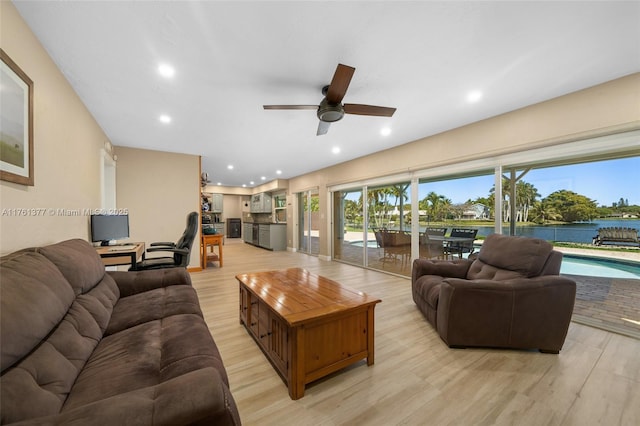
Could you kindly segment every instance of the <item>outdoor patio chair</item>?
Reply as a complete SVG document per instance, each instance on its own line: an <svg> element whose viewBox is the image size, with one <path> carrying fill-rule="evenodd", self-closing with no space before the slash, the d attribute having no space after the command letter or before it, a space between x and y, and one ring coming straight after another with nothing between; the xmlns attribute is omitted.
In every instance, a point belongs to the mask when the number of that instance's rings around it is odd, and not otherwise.
<svg viewBox="0 0 640 426"><path fill-rule="evenodd" d="M450 242L446 245L445 249L445 253L449 255L457 254L459 258L462 258L464 252L470 254L474 252L473 238L474 240L478 231L477 229L453 228L451 232L450 237L458 237L469 238L469 241L461 242Z"/></svg>
<svg viewBox="0 0 640 426"><path fill-rule="evenodd" d="M435 235L427 231L425 233L420 235L419 244L419 254L421 258L426 258L431 259L435 258L440 259L445 259L444 247L442 239L434 240L430 238L430 235ZM444 230L442 230L442 234L436 234L440 236L444 236Z"/></svg>

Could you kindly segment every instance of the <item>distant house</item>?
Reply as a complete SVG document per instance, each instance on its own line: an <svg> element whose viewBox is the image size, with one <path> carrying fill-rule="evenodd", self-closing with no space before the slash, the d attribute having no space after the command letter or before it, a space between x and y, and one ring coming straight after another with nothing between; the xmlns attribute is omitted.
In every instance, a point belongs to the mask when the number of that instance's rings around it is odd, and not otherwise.
<svg viewBox="0 0 640 426"><path fill-rule="evenodd" d="M484 219L489 219L489 208L483 204L479 203L476 203L471 205L467 205L462 215L463 219L471 220Z"/></svg>

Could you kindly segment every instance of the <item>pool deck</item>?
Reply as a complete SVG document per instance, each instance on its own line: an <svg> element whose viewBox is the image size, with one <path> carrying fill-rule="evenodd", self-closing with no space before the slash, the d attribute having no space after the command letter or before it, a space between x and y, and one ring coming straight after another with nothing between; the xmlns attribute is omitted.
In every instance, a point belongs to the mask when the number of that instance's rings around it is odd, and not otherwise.
<svg viewBox="0 0 640 426"><path fill-rule="evenodd" d="M584 248L553 247L558 251L569 254L577 254L586 256L590 256L626 260L634 261L640 263L640 249L635 250L631 249L627 251L604 250Z"/></svg>
<svg viewBox="0 0 640 426"><path fill-rule="evenodd" d="M607 330L613 332L640 339L640 280L623 278L609 278L573 275L566 276L576 281L577 287L576 299L572 319L575 322ZM573 248L555 247L559 251L569 254L634 261L640 263L640 250L634 251L614 251Z"/></svg>

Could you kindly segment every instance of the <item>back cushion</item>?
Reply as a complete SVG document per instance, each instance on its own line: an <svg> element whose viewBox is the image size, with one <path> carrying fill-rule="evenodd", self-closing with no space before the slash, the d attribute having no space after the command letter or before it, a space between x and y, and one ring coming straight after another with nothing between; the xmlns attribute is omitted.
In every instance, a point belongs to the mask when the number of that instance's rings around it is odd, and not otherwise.
<svg viewBox="0 0 640 426"><path fill-rule="evenodd" d="M476 259L471 265L467 273L467 279L473 280L478 279L485 279L497 281L507 280L510 279L524 277L520 272L503 269L487 264L478 259Z"/></svg>
<svg viewBox="0 0 640 426"><path fill-rule="evenodd" d="M549 256L553 249L552 245L544 240L535 238L511 236L496 234L490 234L484 241L477 258L471 266L467 275L467 279L477 279L482 278L499 280L513 278L518 276L529 277L540 276Z"/></svg>
<svg viewBox="0 0 640 426"><path fill-rule="evenodd" d="M100 257L92 246L86 241L79 239L73 239L36 249L55 264L72 286L76 295L84 293L91 289L99 282L100 282L105 274L105 267Z"/></svg>

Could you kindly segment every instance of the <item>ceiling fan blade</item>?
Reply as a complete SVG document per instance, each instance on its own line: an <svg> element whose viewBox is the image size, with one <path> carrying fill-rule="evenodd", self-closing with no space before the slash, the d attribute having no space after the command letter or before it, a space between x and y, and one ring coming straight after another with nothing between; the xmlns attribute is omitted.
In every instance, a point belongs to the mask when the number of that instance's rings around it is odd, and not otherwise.
<svg viewBox="0 0 640 426"><path fill-rule="evenodd" d="M319 123L319 125L317 131L317 136L326 134L328 132L330 125L330 123L329 122L325 122L320 120Z"/></svg>
<svg viewBox="0 0 640 426"><path fill-rule="evenodd" d="M377 116L388 117L392 117L397 108L395 108L367 105L359 104L344 104L344 112L348 114L362 115Z"/></svg>
<svg viewBox="0 0 640 426"><path fill-rule="evenodd" d="M318 105L263 105L264 110L316 110L318 109Z"/></svg>
<svg viewBox="0 0 640 426"><path fill-rule="evenodd" d="M328 102L335 105L340 104L345 95L350 83L352 77L355 71L355 68L341 64L338 65L328 89L326 96Z"/></svg>

